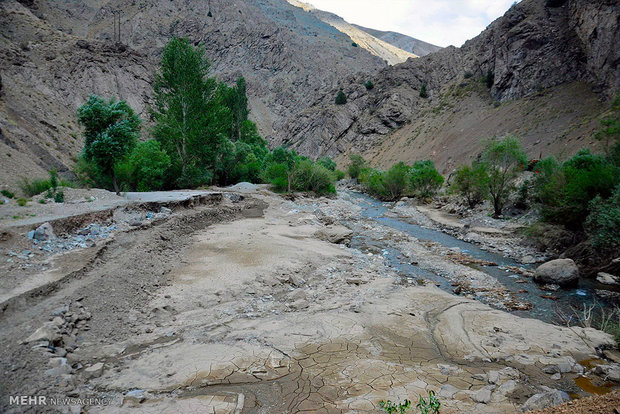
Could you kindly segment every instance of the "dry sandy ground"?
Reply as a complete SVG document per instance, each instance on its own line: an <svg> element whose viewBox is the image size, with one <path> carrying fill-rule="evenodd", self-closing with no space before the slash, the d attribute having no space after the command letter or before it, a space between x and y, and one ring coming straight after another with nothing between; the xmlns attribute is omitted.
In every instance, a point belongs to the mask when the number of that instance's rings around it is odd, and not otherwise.
<svg viewBox="0 0 620 414"><path fill-rule="evenodd" d="M98 245L84 250L95 252L82 263L83 267L46 289L4 303L0 320L2 359L2 411L21 412L28 409L8 405L7 396L15 394L104 398L109 405L84 405L84 412L101 413L141 412L148 413L210 412L222 413L377 412L380 399L415 399L431 390L440 394L443 413L513 413L543 386L576 390L573 380L582 369L574 362L596 357L596 348L611 343L611 337L593 329L563 328L511 315L466 298L451 295L431 286L404 286L378 255L370 256L323 239L340 240L348 232L337 225L328 225L311 209L316 200L287 201L263 190L245 192L245 200L185 209L180 208L166 221L116 234L105 246ZM22 343L46 322L51 326L48 336L55 347L36 346L47 339ZM322 200L326 210L345 216L355 208L341 200ZM548 366L568 367L558 381L542 370Z"/></svg>

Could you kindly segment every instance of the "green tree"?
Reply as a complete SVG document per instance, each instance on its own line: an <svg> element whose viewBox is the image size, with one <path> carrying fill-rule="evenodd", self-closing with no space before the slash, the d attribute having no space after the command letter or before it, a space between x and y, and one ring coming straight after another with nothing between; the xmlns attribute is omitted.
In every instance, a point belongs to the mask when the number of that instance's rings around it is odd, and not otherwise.
<svg viewBox="0 0 620 414"><path fill-rule="evenodd" d="M408 178L411 168L402 162L399 162L391 167L383 176L383 184L386 194L386 198L393 200L400 198L406 190L408 186Z"/></svg>
<svg viewBox="0 0 620 414"><path fill-rule="evenodd" d="M294 181L296 169L299 158L295 152L296 151L290 151L283 147L276 147L270 155L267 160L268 167L266 171L266 179L270 182L278 189L290 192L294 189Z"/></svg>
<svg viewBox="0 0 620 414"><path fill-rule="evenodd" d="M340 90L339 90L335 99L335 101L336 105L344 105L348 102L347 97L342 89Z"/></svg>
<svg viewBox="0 0 620 414"><path fill-rule="evenodd" d="M423 83L421 86L420 92L419 95L420 97L425 99L429 97L427 90L427 86L426 83Z"/></svg>
<svg viewBox="0 0 620 414"><path fill-rule="evenodd" d="M348 167L348 173L351 178L356 179L358 178L362 169L366 168L367 164L363 157L353 153L350 157L350 163Z"/></svg>
<svg viewBox="0 0 620 414"><path fill-rule="evenodd" d="M374 83L372 81L368 80L364 85L367 90L369 90L369 91L374 89Z"/></svg>
<svg viewBox="0 0 620 414"><path fill-rule="evenodd" d="M459 167L456 171L452 185L452 189L457 193L464 197L469 207L472 208L481 203L486 197L488 193L488 174L485 165L480 163L475 163L470 166L464 165Z"/></svg>
<svg viewBox="0 0 620 414"><path fill-rule="evenodd" d="M589 204L590 212L585 224L586 229L591 238L593 245L597 248L610 253L616 252L620 251L620 185L617 185L610 199L606 200L599 196L595 197Z"/></svg>
<svg viewBox="0 0 620 414"><path fill-rule="evenodd" d="M415 162L409 173L409 182L412 189L417 196L424 198L432 197L441 187L444 181L443 176L437 171L433 162L429 160Z"/></svg>
<svg viewBox="0 0 620 414"><path fill-rule="evenodd" d="M170 176L175 185L183 187L207 184L212 180L219 153L225 143L226 135L233 123L231 111L222 103L229 88L208 77L210 65L206 58L202 47L195 47L186 39L175 38L167 44L162 53L160 71L156 74L154 86L155 104L153 115L156 123L153 135L171 159Z"/></svg>
<svg viewBox="0 0 620 414"><path fill-rule="evenodd" d="M489 194L493 204L494 210L494 217L501 216L503 208L510 195L514 189L513 182L518 172L522 166L527 160L526 155L521 146L517 138L512 136L507 136L498 141L492 141L487 144L483 153L482 158L488 169L489 176L488 185Z"/></svg>
<svg viewBox="0 0 620 414"><path fill-rule="evenodd" d="M117 164L117 175L127 186L133 190L142 191L151 191L163 189L166 173L171 164L170 157L162 150L158 141L152 140L139 143L124 162Z"/></svg>
<svg viewBox="0 0 620 414"><path fill-rule="evenodd" d="M114 170L115 164L126 157L135 146L140 133L140 120L131 107L124 101L117 101L113 98L106 102L103 98L91 95L86 103L78 109L78 121L84 127L85 143L83 153L83 157L94 166L97 176L94 182L107 188L111 182L115 192L119 192L118 184Z"/></svg>
<svg viewBox="0 0 620 414"><path fill-rule="evenodd" d="M612 102L609 115L600 120L601 126L595 134L595 138L604 143L605 151L607 156L611 162L620 168L620 94L618 94Z"/></svg>
<svg viewBox="0 0 620 414"><path fill-rule="evenodd" d="M244 78L240 77L237 81L235 86L231 88L228 88L228 92L226 98L226 103L232 114L232 119L231 138L234 140L241 140L244 129L244 124L248 119L249 114L247 94L247 86Z"/></svg>

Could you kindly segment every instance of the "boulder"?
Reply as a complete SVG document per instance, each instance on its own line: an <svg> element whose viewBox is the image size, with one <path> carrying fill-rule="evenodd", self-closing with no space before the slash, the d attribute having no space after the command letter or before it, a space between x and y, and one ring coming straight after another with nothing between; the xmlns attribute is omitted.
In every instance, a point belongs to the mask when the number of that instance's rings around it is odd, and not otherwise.
<svg viewBox="0 0 620 414"><path fill-rule="evenodd" d="M524 404L521 409L522 412L532 411L542 409L549 407L556 406L566 401L570 401L570 397L564 392L557 390L553 389L549 389L542 393L535 394L527 400Z"/></svg>
<svg viewBox="0 0 620 414"><path fill-rule="evenodd" d="M350 240L353 233L351 230L346 227L338 225L328 226L319 230L314 235L321 240L327 241L331 243L340 244L348 242Z"/></svg>
<svg viewBox="0 0 620 414"><path fill-rule="evenodd" d="M472 396L473 401L480 403L487 404L491 399L491 390L487 388L483 388L478 391Z"/></svg>
<svg viewBox="0 0 620 414"><path fill-rule="evenodd" d="M534 281L543 284L556 284L562 286L570 285L577 283L579 276L579 271L575 263L572 259L556 259L543 264L536 269L534 276Z"/></svg>
<svg viewBox="0 0 620 414"><path fill-rule="evenodd" d="M47 222L41 225L34 231L33 238L38 241L45 241L52 240L56 238L56 236L50 223Z"/></svg>

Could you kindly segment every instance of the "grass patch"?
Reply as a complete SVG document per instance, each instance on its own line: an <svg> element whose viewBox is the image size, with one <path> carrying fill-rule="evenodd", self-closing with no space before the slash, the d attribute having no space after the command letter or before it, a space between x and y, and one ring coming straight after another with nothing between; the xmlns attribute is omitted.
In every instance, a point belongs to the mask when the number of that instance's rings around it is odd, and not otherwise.
<svg viewBox="0 0 620 414"><path fill-rule="evenodd" d="M6 190L1 190L0 193L1 194L6 197L10 199L13 199L15 196L15 194L10 191L5 189Z"/></svg>
<svg viewBox="0 0 620 414"><path fill-rule="evenodd" d="M22 207L27 205L28 200L27 200L24 198L21 198L17 199L17 204Z"/></svg>
<svg viewBox="0 0 620 414"><path fill-rule="evenodd" d="M40 194L54 188L50 179L36 179L30 180L26 178L23 178L20 184L20 188L26 196L31 197ZM60 180L59 184L61 187L76 188L77 186L76 184L70 181L66 180Z"/></svg>

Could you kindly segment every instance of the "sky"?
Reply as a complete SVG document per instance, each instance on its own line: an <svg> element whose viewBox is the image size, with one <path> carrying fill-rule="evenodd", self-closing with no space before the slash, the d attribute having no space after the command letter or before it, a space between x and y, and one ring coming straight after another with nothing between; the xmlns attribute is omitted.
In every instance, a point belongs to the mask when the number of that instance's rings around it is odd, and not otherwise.
<svg viewBox="0 0 620 414"><path fill-rule="evenodd" d="M445 47L451 45L460 46L467 40L476 36L486 28L491 22L505 13L515 0L355 0L304 0L317 8L337 14L349 22L378 30L399 32L436 45Z"/></svg>

